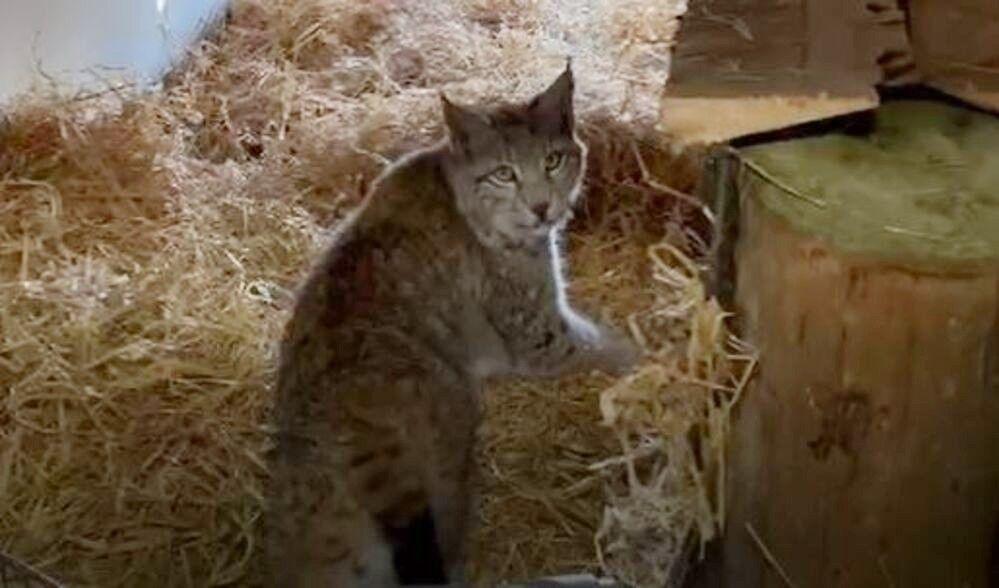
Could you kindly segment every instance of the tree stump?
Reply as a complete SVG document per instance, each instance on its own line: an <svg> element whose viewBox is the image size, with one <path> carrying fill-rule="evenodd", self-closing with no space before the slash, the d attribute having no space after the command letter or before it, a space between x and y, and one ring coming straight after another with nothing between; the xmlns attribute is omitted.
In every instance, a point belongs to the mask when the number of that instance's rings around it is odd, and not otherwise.
<svg viewBox="0 0 999 588"><path fill-rule="evenodd" d="M988 587L990 554L999 514L999 391L995 386L999 292L999 122L993 117L935 103L898 101L881 107L870 136L831 135L755 146L738 151L732 174L714 183L723 197L734 186L738 233L731 251L732 283L743 335L760 351L760 373L736 409L729 445L727 519L720 563L712 573L714 584L731 587Z"/></svg>

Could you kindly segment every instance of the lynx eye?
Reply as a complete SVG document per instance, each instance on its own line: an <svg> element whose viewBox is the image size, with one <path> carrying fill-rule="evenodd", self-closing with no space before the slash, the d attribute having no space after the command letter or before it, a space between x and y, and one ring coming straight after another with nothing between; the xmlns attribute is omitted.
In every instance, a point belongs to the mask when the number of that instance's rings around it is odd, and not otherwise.
<svg viewBox="0 0 999 588"><path fill-rule="evenodd" d="M502 165L496 169L490 174L490 178L494 181L503 184L510 184L516 182L516 174L513 168L507 165Z"/></svg>
<svg viewBox="0 0 999 588"><path fill-rule="evenodd" d="M563 153L559 151L552 151L546 156L544 162L545 170L550 173L551 173L559 169L562 165L565 159L565 157Z"/></svg>

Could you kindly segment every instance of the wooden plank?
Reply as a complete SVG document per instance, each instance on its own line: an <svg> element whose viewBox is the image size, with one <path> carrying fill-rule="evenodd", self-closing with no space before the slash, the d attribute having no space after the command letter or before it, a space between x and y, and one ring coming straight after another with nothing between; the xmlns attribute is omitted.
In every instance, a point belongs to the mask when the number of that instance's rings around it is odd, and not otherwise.
<svg viewBox="0 0 999 588"><path fill-rule="evenodd" d="M713 143L875 107L879 101L873 86L885 80L885 65L890 63L893 70L909 76L911 68L905 68L909 53L904 15L893 0L790 0L765 2L741 0L692 0L680 32L671 73L663 98L659 130L680 145Z"/></svg>
<svg viewBox="0 0 999 588"><path fill-rule="evenodd" d="M910 7L912 41L915 60L927 84L983 108L999 111L999 3L995 0L911 0Z"/></svg>

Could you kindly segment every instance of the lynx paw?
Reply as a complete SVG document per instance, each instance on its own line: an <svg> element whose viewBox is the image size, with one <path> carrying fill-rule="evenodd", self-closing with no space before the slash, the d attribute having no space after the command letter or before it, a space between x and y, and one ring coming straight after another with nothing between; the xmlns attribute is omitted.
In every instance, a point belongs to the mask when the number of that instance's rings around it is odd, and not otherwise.
<svg viewBox="0 0 999 588"><path fill-rule="evenodd" d="M629 339L623 336L615 334L605 336L599 348L595 350L594 367L611 375L622 376L632 371L642 357L641 349Z"/></svg>

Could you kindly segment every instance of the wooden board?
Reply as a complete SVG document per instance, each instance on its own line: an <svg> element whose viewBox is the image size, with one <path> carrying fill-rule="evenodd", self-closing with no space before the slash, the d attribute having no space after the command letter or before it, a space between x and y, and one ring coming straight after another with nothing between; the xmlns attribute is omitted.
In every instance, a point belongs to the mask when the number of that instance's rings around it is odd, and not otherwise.
<svg viewBox="0 0 999 588"><path fill-rule="evenodd" d="M980 107L999 112L999 0L910 0L911 33L914 57L926 84Z"/></svg>
<svg viewBox="0 0 999 588"><path fill-rule="evenodd" d="M912 79L904 12L891 0L692 0L682 25L662 103L659 131L679 144L701 144L712 143L875 107L879 102L874 86L888 78L897 81Z"/></svg>

